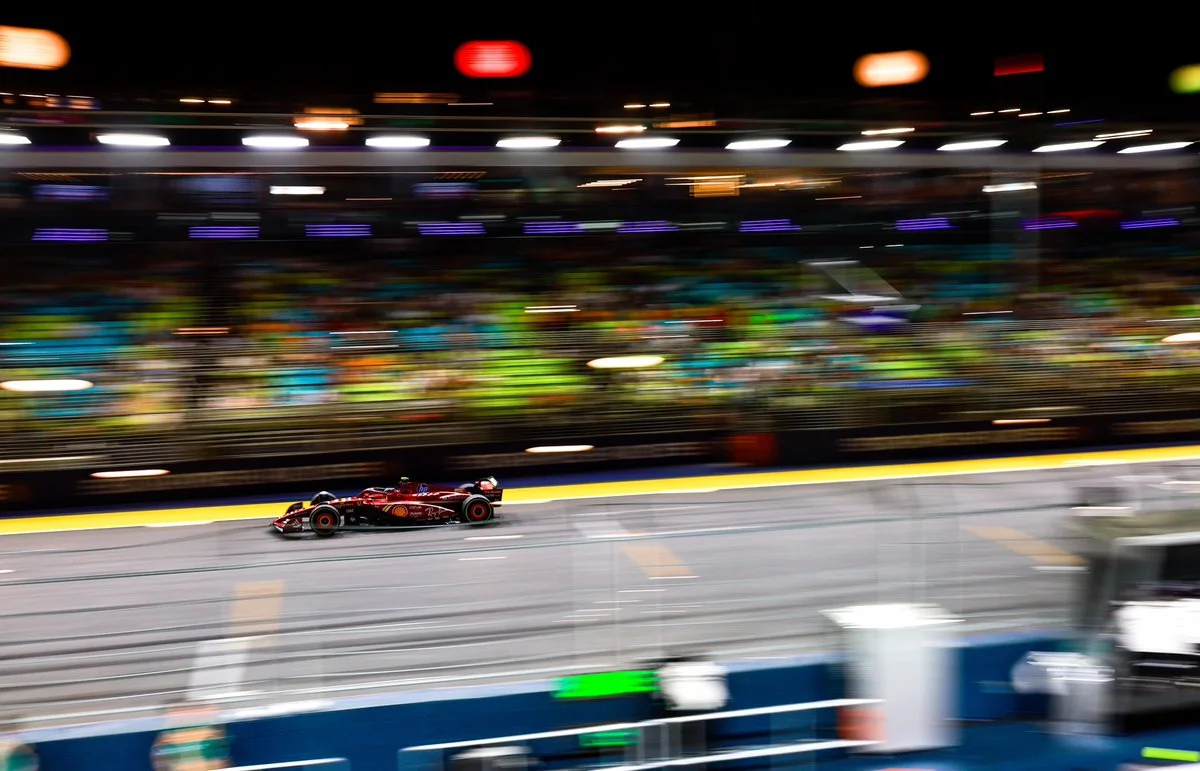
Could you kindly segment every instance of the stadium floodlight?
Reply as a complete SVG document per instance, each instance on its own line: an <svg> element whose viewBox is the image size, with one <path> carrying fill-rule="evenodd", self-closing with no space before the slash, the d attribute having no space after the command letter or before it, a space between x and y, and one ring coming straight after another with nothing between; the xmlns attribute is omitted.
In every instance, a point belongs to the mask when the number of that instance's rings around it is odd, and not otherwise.
<svg viewBox="0 0 1200 771"><path fill-rule="evenodd" d="M982 140L955 142L945 144L938 148L939 151L965 151L996 148L1006 144L1007 140L994 139L990 140Z"/></svg>
<svg viewBox="0 0 1200 771"><path fill-rule="evenodd" d="M556 147L561 143L560 139L554 137L534 136L528 137L516 137L501 139L496 142L496 147L507 149L546 149Z"/></svg>
<svg viewBox="0 0 1200 771"><path fill-rule="evenodd" d="M104 471L98 471L90 474L91 477L99 479L118 479L151 477L169 475L170 471L166 469L155 468L151 469L122 470Z"/></svg>
<svg viewBox="0 0 1200 771"><path fill-rule="evenodd" d="M366 139L365 144L370 147L388 149L410 149L428 147L432 141L427 137L408 135L383 135Z"/></svg>
<svg viewBox="0 0 1200 771"><path fill-rule="evenodd" d="M25 135L11 132L0 132L0 145L27 145L32 143Z"/></svg>
<svg viewBox="0 0 1200 771"><path fill-rule="evenodd" d="M767 139L738 140L731 142L726 146L726 149L733 150L753 150L776 149L786 147L791 144L791 140L785 139Z"/></svg>
<svg viewBox="0 0 1200 771"><path fill-rule="evenodd" d="M1188 141L1181 141L1179 142L1160 143L1156 144L1133 146L1119 150L1118 154L1136 153L1166 151L1182 149L1195 143Z"/></svg>
<svg viewBox="0 0 1200 771"><path fill-rule="evenodd" d="M615 147L621 149L659 149L673 147L679 143L680 139L669 137L639 137L623 139L615 143Z"/></svg>
<svg viewBox="0 0 1200 771"><path fill-rule="evenodd" d="M861 132L863 136L873 136L893 134L911 133L915 131L915 128L911 127L894 127L896 128L873 129L865 130Z"/></svg>
<svg viewBox="0 0 1200 771"><path fill-rule="evenodd" d="M311 195L322 195L326 192L326 188L322 186L270 186L269 192L273 195L296 195L300 196Z"/></svg>
<svg viewBox="0 0 1200 771"><path fill-rule="evenodd" d="M1104 133L1095 135L1093 139L1098 141L1114 139L1140 138L1145 137L1153 133L1153 129L1143 129L1141 130L1135 130Z"/></svg>
<svg viewBox="0 0 1200 771"><path fill-rule="evenodd" d="M904 140L873 140L871 141L861 141L846 143L836 148L840 151L864 151L893 149L904 144Z"/></svg>
<svg viewBox="0 0 1200 771"><path fill-rule="evenodd" d="M1090 141L1085 141L1044 145L1033 149L1033 152L1057 152L1090 149L1101 146L1105 142L1102 140L1092 140Z"/></svg>
<svg viewBox="0 0 1200 771"><path fill-rule="evenodd" d="M271 149L290 149L306 147L310 144L306 137L283 135L274 135L272 136L252 136L243 138L242 142L244 146L256 148Z"/></svg>
<svg viewBox="0 0 1200 771"><path fill-rule="evenodd" d="M987 193L996 193L1015 192L1037 190L1039 186L1034 182L1016 182L1012 183L1005 183L993 185L987 185L982 188L982 192Z"/></svg>
<svg viewBox="0 0 1200 771"><path fill-rule="evenodd" d="M146 134L120 133L102 134L95 137L97 142L104 145L122 147L162 147L171 145L170 139L161 136Z"/></svg>
<svg viewBox="0 0 1200 771"><path fill-rule="evenodd" d="M586 452L594 449L594 446L589 444L578 444L574 445L547 445L530 447L525 450L526 453L535 454L558 453L571 453Z"/></svg>

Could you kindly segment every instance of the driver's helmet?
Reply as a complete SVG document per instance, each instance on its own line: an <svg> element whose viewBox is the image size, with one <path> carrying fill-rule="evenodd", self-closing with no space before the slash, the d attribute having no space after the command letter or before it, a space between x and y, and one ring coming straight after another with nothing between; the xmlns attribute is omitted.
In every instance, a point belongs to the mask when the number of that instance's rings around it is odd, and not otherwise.
<svg viewBox="0 0 1200 771"><path fill-rule="evenodd" d="M494 477L487 477L479 481L479 489L489 491L496 489L497 483Z"/></svg>

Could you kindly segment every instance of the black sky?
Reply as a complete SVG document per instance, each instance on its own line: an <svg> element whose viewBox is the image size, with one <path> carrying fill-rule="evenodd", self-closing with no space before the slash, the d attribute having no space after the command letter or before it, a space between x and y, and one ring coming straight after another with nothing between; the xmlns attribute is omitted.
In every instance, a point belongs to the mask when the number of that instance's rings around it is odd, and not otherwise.
<svg viewBox="0 0 1200 771"><path fill-rule="evenodd" d="M471 39L517 39L533 51L534 68L526 78L502 84L546 95L600 95L614 99L679 99L734 94L747 98L761 93L788 100L863 96L851 75L853 61L864 53L914 48L930 55L932 73L923 85L892 90L896 95L984 104L1018 98L1042 108L1111 102L1185 120L1197 112L1200 97L1172 96L1167 84L1172 68L1200 60L1200 45L1188 39L1191 22L1143 24L1125 19L1062 16L1054 26L1015 11L923 10L920 20L901 12L875 19L868 4L844 12L815 6L734 14L735 6L708 6L689 15L646 6L650 21L639 21L635 5L546 6L545 12L483 20L468 6L415 13L356 4L339 17L331 5L252 8L249 4L194 10L148 22L133 11L120 24L97 11L64 14L57 8L0 15L1 24L50 28L63 34L74 48L70 66L54 74L0 69L0 86L68 90L165 92L217 89L299 99L377 91L465 91L487 85L458 76L452 63L456 45ZM1046 73L997 79L991 72L996 55L1044 52Z"/></svg>

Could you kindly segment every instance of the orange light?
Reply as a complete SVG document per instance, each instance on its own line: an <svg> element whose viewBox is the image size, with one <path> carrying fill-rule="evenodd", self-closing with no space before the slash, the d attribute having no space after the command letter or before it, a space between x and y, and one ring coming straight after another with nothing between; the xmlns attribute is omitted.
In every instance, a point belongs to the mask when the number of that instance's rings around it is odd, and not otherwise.
<svg viewBox="0 0 1200 771"><path fill-rule="evenodd" d="M526 74L532 66L532 54L525 45L516 41L473 41L462 44L457 50L454 59L456 67L462 75L473 78L515 78Z"/></svg>
<svg viewBox="0 0 1200 771"><path fill-rule="evenodd" d="M66 65L70 58L70 48L64 38L56 33L47 30L0 26L0 66L40 70L57 70Z"/></svg>
<svg viewBox="0 0 1200 771"><path fill-rule="evenodd" d="M877 87L912 84L922 81L927 75L930 68L928 59L923 53L913 50L865 55L857 61L854 68L854 78L863 87Z"/></svg>
<svg viewBox="0 0 1200 771"><path fill-rule="evenodd" d="M676 128L694 128L715 127L718 123L714 120L680 120L678 121L668 121L654 124L654 128L665 128L669 129Z"/></svg>
<svg viewBox="0 0 1200 771"><path fill-rule="evenodd" d="M378 104L443 104L460 101L459 95L451 93L375 93L374 102Z"/></svg>
<svg viewBox="0 0 1200 771"><path fill-rule="evenodd" d="M350 108L322 107L307 107L304 111L306 115L297 117L294 121L294 125L297 129L313 131L339 131L346 130L350 127L362 125L363 121L357 110Z"/></svg>
<svg viewBox="0 0 1200 771"><path fill-rule="evenodd" d="M346 119L330 117L311 117L296 119L294 123L295 128L302 130L319 131L340 131L349 129L349 124Z"/></svg>

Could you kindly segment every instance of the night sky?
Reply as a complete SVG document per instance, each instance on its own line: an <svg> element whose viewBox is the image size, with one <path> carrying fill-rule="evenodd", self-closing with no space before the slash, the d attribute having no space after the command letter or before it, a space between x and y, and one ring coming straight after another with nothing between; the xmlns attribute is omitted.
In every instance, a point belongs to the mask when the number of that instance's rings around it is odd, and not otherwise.
<svg viewBox="0 0 1200 771"><path fill-rule="evenodd" d="M302 101L377 91L469 91L498 86L532 91L538 95L589 99L705 101L733 96L745 100L761 95L788 103L882 95L984 106L1018 99L1016 106L1049 109L1113 103L1148 116L1192 121L1200 110L1200 96L1173 96L1168 87L1168 73L1181 64L1200 63L1200 45L1187 39L1191 21L1181 18L1177 34L1169 23L1103 17L1087 8L1078 21L1063 15L1053 26L1016 11L923 11L920 21L898 11L885 18L798 5L791 10L732 12L736 6L697 6L694 14L656 11L653 4L545 6L545 14L527 12L490 21L467 9L459 13L392 11L364 4L347 4L344 17L334 14L335 4L252 7L215 3L208 12L161 9L150 21L131 11L120 25L96 10L75 13L19 11L2 16L0 23L53 29L68 38L74 53L70 66L58 73L0 70L0 89L89 90L99 97L116 90L155 93L217 90ZM516 81L471 81L456 74L452 54L459 43L475 39L517 39L531 47L535 66L529 75ZM865 90L855 84L850 71L861 54L902 49L923 50L933 62L930 77L918 86ZM1043 52L1046 73L995 78L992 71L995 56ZM648 22L636 18L637 8L647 8Z"/></svg>

